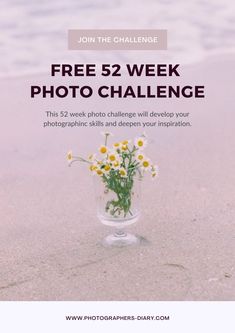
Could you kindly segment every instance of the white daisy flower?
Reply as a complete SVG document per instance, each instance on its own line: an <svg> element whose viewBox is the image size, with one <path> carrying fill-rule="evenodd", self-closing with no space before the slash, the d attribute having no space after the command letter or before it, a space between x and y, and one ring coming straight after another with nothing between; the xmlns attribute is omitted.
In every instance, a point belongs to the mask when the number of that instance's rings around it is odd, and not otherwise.
<svg viewBox="0 0 235 333"><path fill-rule="evenodd" d="M70 151L68 151L67 155L67 159L69 166L73 160L73 155L71 149Z"/></svg>
<svg viewBox="0 0 235 333"><path fill-rule="evenodd" d="M111 163L117 160L119 160L119 156L114 149L112 152L111 150L108 154L108 158L107 158L110 163L111 161Z"/></svg>
<svg viewBox="0 0 235 333"><path fill-rule="evenodd" d="M142 136L135 139L135 145L138 149L142 149L146 147L147 143L147 139L144 137Z"/></svg>
<svg viewBox="0 0 235 333"><path fill-rule="evenodd" d="M108 149L107 146L103 145L102 144L99 148L99 152L102 154L104 154L108 153Z"/></svg>
<svg viewBox="0 0 235 333"><path fill-rule="evenodd" d="M141 168L144 170L150 170L151 168L151 163L149 159L145 158L141 161Z"/></svg>
<svg viewBox="0 0 235 333"><path fill-rule="evenodd" d="M98 176L102 176L104 173L102 169L98 167L95 171Z"/></svg>
<svg viewBox="0 0 235 333"><path fill-rule="evenodd" d="M113 144L113 148L116 150L120 148L121 147L121 143L119 142L117 142Z"/></svg>
<svg viewBox="0 0 235 333"><path fill-rule="evenodd" d="M126 151L128 150L128 145L122 144L121 143L121 148L120 146L121 151L125 152Z"/></svg>
<svg viewBox="0 0 235 333"><path fill-rule="evenodd" d="M96 174L96 173L99 168L98 164L96 163L92 164L89 166L89 169L93 175Z"/></svg>
<svg viewBox="0 0 235 333"><path fill-rule="evenodd" d="M124 140L120 143L123 145L127 145L131 143L131 140Z"/></svg>
<svg viewBox="0 0 235 333"><path fill-rule="evenodd" d="M144 160L145 158L144 154L140 152L141 153L137 153L136 158L138 162L140 162Z"/></svg>
<svg viewBox="0 0 235 333"><path fill-rule="evenodd" d="M119 172L120 176L124 178L127 177L127 172L125 168L121 167L119 170Z"/></svg>
<svg viewBox="0 0 235 333"><path fill-rule="evenodd" d="M159 169L157 165L152 165L151 170L151 174L152 178L157 178L159 175Z"/></svg>
<svg viewBox="0 0 235 333"><path fill-rule="evenodd" d="M110 171L111 170L111 166L108 164L107 163L104 167L103 169L102 167L102 171L106 174L108 174Z"/></svg>
<svg viewBox="0 0 235 333"><path fill-rule="evenodd" d="M115 171L116 170L120 169L120 161L118 160L117 160L112 163L112 167Z"/></svg>

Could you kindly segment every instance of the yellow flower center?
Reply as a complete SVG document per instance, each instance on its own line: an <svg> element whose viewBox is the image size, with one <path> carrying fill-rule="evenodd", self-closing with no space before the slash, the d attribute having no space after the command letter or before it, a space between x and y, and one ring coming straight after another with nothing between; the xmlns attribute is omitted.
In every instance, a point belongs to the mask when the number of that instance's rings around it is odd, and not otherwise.
<svg viewBox="0 0 235 333"><path fill-rule="evenodd" d="M123 145L122 148L123 151L126 151L127 149L127 145Z"/></svg>
<svg viewBox="0 0 235 333"><path fill-rule="evenodd" d="M119 166L119 162L117 161L115 161L113 165L115 166L113 167L118 167Z"/></svg>
<svg viewBox="0 0 235 333"><path fill-rule="evenodd" d="M149 162L148 161L145 161L144 160L143 165L146 169L149 165Z"/></svg>
<svg viewBox="0 0 235 333"><path fill-rule="evenodd" d="M72 153L68 153L67 156L67 158L68 160L72 160Z"/></svg>
<svg viewBox="0 0 235 333"><path fill-rule="evenodd" d="M123 146L124 145L127 145L129 143L127 142L129 141L126 140L122 141Z"/></svg>
<svg viewBox="0 0 235 333"><path fill-rule="evenodd" d="M106 170L104 171L108 171L112 168L108 165L105 165L104 169Z"/></svg>
<svg viewBox="0 0 235 333"><path fill-rule="evenodd" d="M137 158L140 160L143 160L144 156L140 154L140 156L139 154Z"/></svg>
<svg viewBox="0 0 235 333"><path fill-rule="evenodd" d="M102 170L98 170L96 171L98 175L102 175L103 174Z"/></svg>
<svg viewBox="0 0 235 333"><path fill-rule="evenodd" d="M90 165L89 169L90 167L90 171L94 171L98 168L97 167L96 165Z"/></svg>
<svg viewBox="0 0 235 333"><path fill-rule="evenodd" d="M143 141L141 140L140 139L137 143L138 146L141 147L143 146Z"/></svg>
<svg viewBox="0 0 235 333"><path fill-rule="evenodd" d="M115 147L119 147L120 144L119 143L115 143L114 146Z"/></svg>
<svg viewBox="0 0 235 333"><path fill-rule="evenodd" d="M116 160L116 156L114 155L110 155L109 158L111 162L115 161Z"/></svg>
<svg viewBox="0 0 235 333"><path fill-rule="evenodd" d="M126 172L123 168L121 171L120 169L120 174L121 176L125 176L126 174Z"/></svg>
<svg viewBox="0 0 235 333"><path fill-rule="evenodd" d="M107 151L107 147L103 146L100 148L100 152L103 154L105 154Z"/></svg>

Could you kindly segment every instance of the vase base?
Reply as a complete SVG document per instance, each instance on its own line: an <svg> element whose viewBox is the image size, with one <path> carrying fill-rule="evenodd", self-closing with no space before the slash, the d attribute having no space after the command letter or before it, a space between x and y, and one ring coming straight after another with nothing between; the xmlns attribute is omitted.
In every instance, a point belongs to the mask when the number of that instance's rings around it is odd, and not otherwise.
<svg viewBox="0 0 235 333"><path fill-rule="evenodd" d="M105 237L102 243L105 247L123 247L128 246L135 245L139 244L140 241L139 240L135 235L128 233L124 233L122 234L112 234Z"/></svg>

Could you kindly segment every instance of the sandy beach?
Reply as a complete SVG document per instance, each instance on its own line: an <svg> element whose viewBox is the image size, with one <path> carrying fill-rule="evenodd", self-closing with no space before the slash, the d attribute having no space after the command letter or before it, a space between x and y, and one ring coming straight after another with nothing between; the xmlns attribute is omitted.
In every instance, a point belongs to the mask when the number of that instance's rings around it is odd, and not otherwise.
<svg viewBox="0 0 235 333"><path fill-rule="evenodd" d="M235 61L233 55L211 57L200 63L184 67L183 77L184 82L202 82L206 88L206 100L143 102L143 108L166 111L190 111L192 128L156 128L147 130L149 141L148 153L160 167L160 178L156 181L147 178L143 185L143 213L138 223L129 228L142 239L140 246L121 248L106 248L101 245L102 238L112 231L100 223L97 218L91 177L84 165L68 168L65 156L70 148L84 156L95 150L100 139L100 129L63 129L59 128L43 129L41 125L46 109L60 108L79 109L117 109L115 101L94 105L94 101L77 101L30 100L28 87L36 82L48 82L48 76L42 75L3 79L0 81L1 101L1 116L0 217L0 300L54 300L58 301L75 300L99 301L106 300L137 300L223 301L235 300L235 218L235 170L234 93ZM110 129L119 137L133 137L139 133L138 129ZM137 108L139 102L126 100L119 103L118 108L124 111Z"/></svg>

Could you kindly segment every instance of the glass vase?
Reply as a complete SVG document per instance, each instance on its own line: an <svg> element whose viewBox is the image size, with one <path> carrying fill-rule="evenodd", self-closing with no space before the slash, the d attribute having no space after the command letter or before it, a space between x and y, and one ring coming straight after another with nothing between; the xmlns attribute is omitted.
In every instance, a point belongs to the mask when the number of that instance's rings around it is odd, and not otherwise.
<svg viewBox="0 0 235 333"><path fill-rule="evenodd" d="M115 228L114 233L107 236L103 241L103 245L108 246L116 246L120 247L139 243L139 238L131 233L125 231L125 228L135 223L139 219L141 211L141 185L142 181L140 177L135 176L130 182L127 177L119 180L118 186L119 190L110 190L102 177L94 176L94 183L97 208L97 215L100 221L105 225Z"/></svg>

